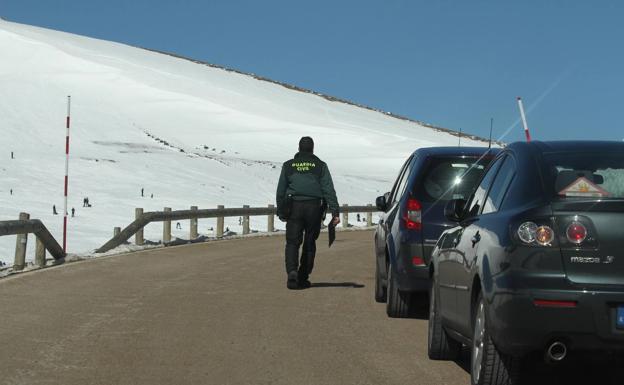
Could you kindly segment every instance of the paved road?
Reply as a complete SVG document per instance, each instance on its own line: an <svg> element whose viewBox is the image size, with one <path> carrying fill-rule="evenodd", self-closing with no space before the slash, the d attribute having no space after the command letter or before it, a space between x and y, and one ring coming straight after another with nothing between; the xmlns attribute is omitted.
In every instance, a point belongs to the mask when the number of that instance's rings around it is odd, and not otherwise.
<svg viewBox="0 0 624 385"><path fill-rule="evenodd" d="M282 253L283 237L252 238L161 249L76 263L0 280L0 384L300 384L467 384L466 355L459 363L429 361L426 356L426 321L387 319L382 306L373 301L373 258L370 232L343 232L329 251L325 246L326 234L321 237L316 269L311 279L315 286L303 291L288 291L285 287Z"/></svg>

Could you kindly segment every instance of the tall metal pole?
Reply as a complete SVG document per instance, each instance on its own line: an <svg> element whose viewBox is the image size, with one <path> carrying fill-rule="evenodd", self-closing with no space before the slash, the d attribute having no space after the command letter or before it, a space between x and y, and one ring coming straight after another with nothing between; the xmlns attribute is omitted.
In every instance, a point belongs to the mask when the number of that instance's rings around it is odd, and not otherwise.
<svg viewBox="0 0 624 385"><path fill-rule="evenodd" d="M526 138L527 142L531 142L531 139L528 126L521 97L517 97L517 99L524 128Z"/></svg>
<svg viewBox="0 0 624 385"><path fill-rule="evenodd" d="M68 209L67 205L68 191L68 179L69 157L69 146L70 124L71 97L72 96L67 96L67 106L66 129L66 146L65 150L66 154L65 166L64 189L64 205L63 228L63 251L66 252L67 236L67 221Z"/></svg>

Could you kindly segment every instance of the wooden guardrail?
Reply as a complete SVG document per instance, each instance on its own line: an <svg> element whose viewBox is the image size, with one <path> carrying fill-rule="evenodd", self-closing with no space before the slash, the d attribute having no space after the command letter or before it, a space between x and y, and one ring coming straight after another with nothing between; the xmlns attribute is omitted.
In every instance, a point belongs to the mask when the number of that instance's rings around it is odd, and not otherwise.
<svg viewBox="0 0 624 385"><path fill-rule="evenodd" d="M62 262L65 257L65 253L62 248L41 221L37 219L29 219L30 215L27 213L20 213L19 220L5 221L0 221L0 236L9 235L17 235L15 257L13 268L14 271L24 270L25 264L25 258L28 236L29 233L34 233L37 238L35 256L35 264L40 267L44 267L46 263L45 253L47 249L57 262Z"/></svg>
<svg viewBox="0 0 624 385"><path fill-rule="evenodd" d="M144 245L144 238L143 227L152 222L163 222L163 243L165 244L171 241L171 221L178 220L191 220L190 233L190 239L198 238L197 223L198 218L217 218L216 235L219 238L224 236L224 217L242 217L243 234L250 233L249 222L249 216L267 216L267 232L273 232L276 209L273 204L266 207L254 207L244 206L240 208L225 208L221 205L216 209L199 209L193 205L190 210L179 210L173 211L169 208L164 208L164 211L146 212L141 208L135 209L135 221L122 230L115 227L114 236L95 252L102 253L110 250L126 242L134 235L136 245ZM341 208L343 226L348 227L348 213L367 213L366 221L370 226L372 223L372 213L379 210L371 204L364 206L351 206L344 204Z"/></svg>

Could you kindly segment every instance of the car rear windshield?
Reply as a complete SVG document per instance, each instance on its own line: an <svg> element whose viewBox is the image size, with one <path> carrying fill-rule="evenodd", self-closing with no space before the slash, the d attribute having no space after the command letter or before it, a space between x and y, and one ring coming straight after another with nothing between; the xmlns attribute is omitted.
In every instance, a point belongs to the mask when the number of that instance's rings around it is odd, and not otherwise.
<svg viewBox="0 0 624 385"><path fill-rule="evenodd" d="M604 153L552 153L544 154L545 166L545 182L547 186L552 188L551 192L554 197L564 199L614 199L624 198L624 154Z"/></svg>
<svg viewBox="0 0 624 385"><path fill-rule="evenodd" d="M485 157L470 157L463 156L455 157L431 158L422 179L422 183L418 183L414 189L418 196L424 201L430 202L439 201L447 201L453 199L468 199L479 181L486 167L492 158L491 156Z"/></svg>

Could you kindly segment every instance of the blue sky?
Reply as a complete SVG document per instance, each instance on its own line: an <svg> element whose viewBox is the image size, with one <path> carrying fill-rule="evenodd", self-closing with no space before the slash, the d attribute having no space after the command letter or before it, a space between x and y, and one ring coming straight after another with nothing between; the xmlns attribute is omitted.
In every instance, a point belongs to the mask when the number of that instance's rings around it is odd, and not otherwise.
<svg viewBox="0 0 624 385"><path fill-rule="evenodd" d="M490 118L494 118L494 137L509 142L524 138L518 119L516 96L522 96L529 110L528 121L534 139L623 139L624 133L619 111L623 110L624 74L624 2L615 0L586 1L582 0L464 1L434 0L314 0L222 0L134 1L112 0L1 0L0 15L9 20L171 52L279 80L444 127L484 136L488 135Z"/></svg>

